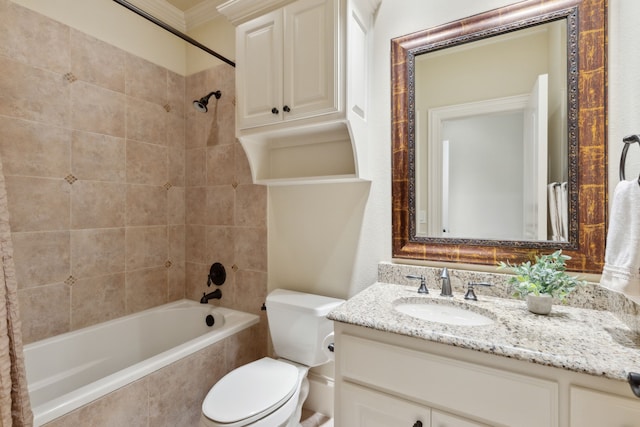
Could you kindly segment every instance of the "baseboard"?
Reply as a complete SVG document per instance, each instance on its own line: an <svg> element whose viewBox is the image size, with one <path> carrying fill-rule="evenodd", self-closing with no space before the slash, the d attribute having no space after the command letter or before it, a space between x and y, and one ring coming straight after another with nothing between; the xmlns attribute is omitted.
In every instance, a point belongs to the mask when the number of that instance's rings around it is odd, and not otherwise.
<svg viewBox="0 0 640 427"><path fill-rule="evenodd" d="M320 413L332 418L334 414L334 383L333 379L324 376L309 372L308 376L310 391L309 389L309 394L303 406L307 409L311 411Z"/></svg>

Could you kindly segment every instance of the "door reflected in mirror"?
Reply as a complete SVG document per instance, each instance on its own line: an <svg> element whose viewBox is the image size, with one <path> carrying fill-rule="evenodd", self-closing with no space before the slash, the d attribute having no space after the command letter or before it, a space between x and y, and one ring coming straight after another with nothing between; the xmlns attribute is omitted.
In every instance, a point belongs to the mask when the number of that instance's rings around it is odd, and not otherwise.
<svg viewBox="0 0 640 427"><path fill-rule="evenodd" d="M568 241L568 163L567 25L566 18L512 32L415 56L415 228L417 236L440 238L563 241Z"/></svg>

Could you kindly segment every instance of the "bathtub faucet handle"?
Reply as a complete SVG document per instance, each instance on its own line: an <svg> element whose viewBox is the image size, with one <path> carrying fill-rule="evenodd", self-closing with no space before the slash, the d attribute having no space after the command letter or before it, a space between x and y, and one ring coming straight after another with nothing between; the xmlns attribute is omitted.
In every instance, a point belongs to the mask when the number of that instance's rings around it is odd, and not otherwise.
<svg viewBox="0 0 640 427"><path fill-rule="evenodd" d="M211 265L207 280L207 286L210 287L212 283L218 286L224 284L226 277L226 271L224 267L221 263L217 262Z"/></svg>
<svg viewBox="0 0 640 427"><path fill-rule="evenodd" d="M221 299L222 295L222 293L220 289L216 289L216 290L208 294L204 293L200 301L200 303L205 304L207 304L209 300L214 299Z"/></svg>

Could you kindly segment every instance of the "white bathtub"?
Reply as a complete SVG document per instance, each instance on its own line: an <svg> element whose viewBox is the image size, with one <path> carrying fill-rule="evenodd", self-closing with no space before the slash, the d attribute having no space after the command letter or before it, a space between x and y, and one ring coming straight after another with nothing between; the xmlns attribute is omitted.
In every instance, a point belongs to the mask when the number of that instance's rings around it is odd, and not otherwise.
<svg viewBox="0 0 640 427"><path fill-rule="evenodd" d="M36 426L46 423L172 363L255 324L259 321L259 317L248 313L205 305L188 299L175 302L26 345L24 349L29 390ZM205 319L209 313L214 317L215 322L212 327L207 326Z"/></svg>

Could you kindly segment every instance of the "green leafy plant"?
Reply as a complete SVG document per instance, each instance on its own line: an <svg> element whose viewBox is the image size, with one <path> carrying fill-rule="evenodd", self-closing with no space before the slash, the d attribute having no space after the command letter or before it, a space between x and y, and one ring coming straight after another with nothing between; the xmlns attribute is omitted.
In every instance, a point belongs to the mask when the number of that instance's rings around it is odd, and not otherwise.
<svg viewBox="0 0 640 427"><path fill-rule="evenodd" d="M514 289L514 295L517 297L524 297L529 294L533 294L538 296L542 294L548 294L564 303L567 296L579 286L584 285L585 282L577 278L566 273L566 261L572 257L562 254L561 249L553 253L534 257L536 262L527 261L517 265L513 265L508 262L500 262L498 269L510 269L516 275L509 279L509 284L513 285Z"/></svg>

